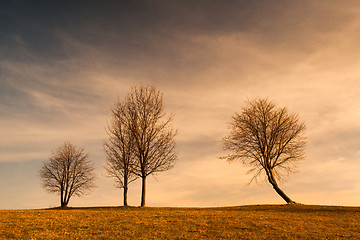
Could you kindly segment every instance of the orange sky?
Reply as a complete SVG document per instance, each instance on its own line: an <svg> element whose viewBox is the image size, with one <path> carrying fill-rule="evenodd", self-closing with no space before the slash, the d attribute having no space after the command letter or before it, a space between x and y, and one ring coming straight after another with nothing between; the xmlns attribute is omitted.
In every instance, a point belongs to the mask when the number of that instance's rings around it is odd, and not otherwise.
<svg viewBox="0 0 360 240"><path fill-rule="evenodd" d="M255 97L267 97L297 113L307 125L308 144L306 150L306 158L299 166L299 172L280 185L294 201L310 204L360 205L360 61L360 3L356 1L309 1L230 1L225 5L220 1L137 1L107 4L80 4L66 5L43 2L43 4L5 3L0 12L0 209L17 208L39 208L59 205L58 196L46 193L41 187L38 171L41 165L59 145L66 141L85 147L97 167L98 187L90 195L72 199L69 206L121 205L122 191L114 188L112 180L104 177L105 155L101 147L106 138L105 125L110 116L110 109L116 100L123 98L132 85L140 83L152 83L163 91L166 110L175 114L174 125L179 131L177 138L178 161L172 170L149 179L147 201L147 206L216 206L283 202L267 183L246 185L251 178L240 163L229 164L217 158L223 154L221 139L228 133L227 124L233 114L240 110L246 100ZM140 180L130 185L129 205L140 205Z"/></svg>

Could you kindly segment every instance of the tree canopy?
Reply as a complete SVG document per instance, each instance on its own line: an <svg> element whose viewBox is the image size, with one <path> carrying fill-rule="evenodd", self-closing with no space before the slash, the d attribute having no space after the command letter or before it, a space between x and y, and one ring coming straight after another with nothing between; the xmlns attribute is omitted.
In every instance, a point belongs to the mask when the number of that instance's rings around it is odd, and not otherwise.
<svg viewBox="0 0 360 240"><path fill-rule="evenodd" d="M247 102L246 106L242 108L241 114L237 113L232 117L229 126L230 130L230 134L224 138L224 149L233 152L221 158L231 161L240 160L245 165L250 167L249 173L253 173L253 180L264 175L269 182L280 196L288 203L293 202L279 187L277 181L295 170L299 161L304 158L304 151L306 143L306 139L303 135L306 128L305 123L301 122L297 114L290 114L286 107L280 108L273 102L266 99L255 99Z"/></svg>
<svg viewBox="0 0 360 240"><path fill-rule="evenodd" d="M70 199L73 195L80 196L85 194L92 190L95 185L94 184L95 179L94 168L88 158L88 154L84 153L84 149L79 149L70 143L66 142L65 143L54 152L53 152L48 161L44 162L40 172L40 176L42 180L43 187L48 191L52 193L57 193L60 195L61 207L66 207L68 204Z"/></svg>

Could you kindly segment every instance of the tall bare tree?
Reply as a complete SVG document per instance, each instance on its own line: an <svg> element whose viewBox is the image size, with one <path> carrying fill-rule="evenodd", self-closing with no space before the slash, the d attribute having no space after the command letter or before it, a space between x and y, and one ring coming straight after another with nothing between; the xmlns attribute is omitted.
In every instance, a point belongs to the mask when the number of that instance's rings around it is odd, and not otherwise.
<svg viewBox="0 0 360 240"><path fill-rule="evenodd" d="M133 172L142 179L142 183L141 206L145 206L146 199L146 180L147 176L171 169L174 165L177 155L175 151L175 139L176 131L173 130L171 124L173 117L173 115L166 116L163 105L163 94L153 86L145 85L134 86L126 98L124 105L126 108L124 115L128 115L128 121L133 143L133 149L136 161L132 168Z"/></svg>
<svg viewBox="0 0 360 240"><path fill-rule="evenodd" d="M84 149L79 149L70 143L66 142L53 153L47 162L44 162L42 167L40 170L40 176L42 180L43 187L48 191L52 193L57 193L60 195L61 203L61 207L66 207L68 204L70 199L73 195L80 196L89 192L94 186L95 175L94 172L94 168L88 158L88 154L84 153Z"/></svg>
<svg viewBox="0 0 360 240"><path fill-rule="evenodd" d="M303 135L306 128L305 123L300 121L297 114L290 114L286 108L278 108L275 103L265 99L257 99L247 102L246 106L242 108L241 114L236 113L233 117L230 123L230 135L224 138L224 149L234 152L222 158L231 162L235 160L241 160L244 165L252 167L248 173L254 173L252 180L256 179L265 173L265 176L276 192L288 203L294 203L279 187L277 180L280 180L287 175L295 170L299 161L304 158L304 151L306 143L306 139Z"/></svg>
<svg viewBox="0 0 360 240"><path fill-rule="evenodd" d="M127 110L126 106L122 103L118 101L115 106L112 110L112 114L111 125L107 126L108 141L104 143L104 147L106 154L107 158L107 162L105 168L109 177L115 178L116 186L119 188L123 188L123 202L124 206L128 206L127 200L128 184L136 180L138 176L134 174L133 169L132 169L135 163L136 156L134 150L134 139L130 127L131 119Z"/></svg>

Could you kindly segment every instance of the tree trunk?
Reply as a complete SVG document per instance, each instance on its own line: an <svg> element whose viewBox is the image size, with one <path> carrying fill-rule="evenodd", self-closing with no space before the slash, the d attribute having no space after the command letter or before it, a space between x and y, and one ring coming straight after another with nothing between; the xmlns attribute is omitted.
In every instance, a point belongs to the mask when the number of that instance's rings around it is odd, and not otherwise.
<svg viewBox="0 0 360 240"><path fill-rule="evenodd" d="M65 201L61 201L61 208L67 207L68 203Z"/></svg>
<svg viewBox="0 0 360 240"><path fill-rule="evenodd" d="M142 188L141 203L141 207L144 207L145 205L146 188L146 176L145 176L143 177L142 178Z"/></svg>
<svg viewBox="0 0 360 240"><path fill-rule="evenodd" d="M64 194L62 190L61 191L61 208L66 207L64 196Z"/></svg>
<svg viewBox="0 0 360 240"><path fill-rule="evenodd" d="M124 199L123 200L123 204L124 206L128 206L127 199L127 193L128 191L127 182L124 187L124 191L123 195Z"/></svg>
<svg viewBox="0 0 360 240"><path fill-rule="evenodd" d="M270 182L272 185L274 189L288 204L291 203L296 203L290 199L278 186L276 182L274 183Z"/></svg>
<svg viewBox="0 0 360 240"><path fill-rule="evenodd" d="M67 207L69 200L70 199L67 199L63 201L62 206L63 207Z"/></svg>
<svg viewBox="0 0 360 240"><path fill-rule="evenodd" d="M66 195L67 195L67 196L64 203L64 207L68 207L67 206L72 195L72 193L71 195L69 191Z"/></svg>
<svg viewBox="0 0 360 240"><path fill-rule="evenodd" d="M290 199L291 198L287 196L279 187L277 183L273 174L273 171L271 170L268 171L266 171L268 176L268 179L270 183L273 187L276 192L286 201L286 203L290 204L291 203L296 203Z"/></svg>
<svg viewBox="0 0 360 240"><path fill-rule="evenodd" d="M62 208L64 203L63 196L63 189L61 185L60 198L61 202L61 206Z"/></svg>

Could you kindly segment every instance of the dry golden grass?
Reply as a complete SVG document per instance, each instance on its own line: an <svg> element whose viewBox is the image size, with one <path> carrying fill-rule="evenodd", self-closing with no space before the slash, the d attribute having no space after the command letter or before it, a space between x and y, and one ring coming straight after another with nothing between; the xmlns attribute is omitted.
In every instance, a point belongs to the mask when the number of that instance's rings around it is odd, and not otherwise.
<svg viewBox="0 0 360 240"><path fill-rule="evenodd" d="M78 208L63 210L58 209L40 210L0 210L0 239L7 239L360 239L360 208L295 205L260 205L256 206L226 207L222 208L137 208L133 207L125 208Z"/></svg>

